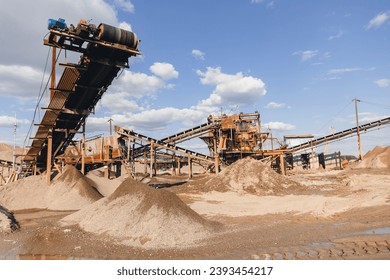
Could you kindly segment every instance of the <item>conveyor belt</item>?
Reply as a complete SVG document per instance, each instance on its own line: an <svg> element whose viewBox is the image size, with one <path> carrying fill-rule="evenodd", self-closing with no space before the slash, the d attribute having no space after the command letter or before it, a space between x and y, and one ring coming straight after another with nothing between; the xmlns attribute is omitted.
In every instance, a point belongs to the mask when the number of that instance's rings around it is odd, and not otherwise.
<svg viewBox="0 0 390 280"><path fill-rule="evenodd" d="M349 129L334 133L326 136L311 140L296 146L290 147L288 149L289 152L294 152L308 148L309 148L328 142L343 138L351 135L355 133L357 133L358 128L360 132L362 132L382 125L386 125L390 124L390 117L389 117L361 125L358 127L354 127Z"/></svg>
<svg viewBox="0 0 390 280"><path fill-rule="evenodd" d="M26 161L31 160L36 160L38 156L41 152L46 142L49 135L53 129L56 125L56 122L69 97L80 75L79 71L74 68L65 68L62 76L57 86L58 90L54 92L53 97L48 106L49 109L46 111L39 125L35 137L31 139L33 140L30 148L27 152L27 156L25 158ZM46 150L44 154L42 156L46 155Z"/></svg>
<svg viewBox="0 0 390 280"><path fill-rule="evenodd" d="M52 135L52 151L53 157L62 154L86 119L109 86L122 68L128 67L128 58L139 54L136 43L131 47L112 42L99 40L103 31L98 29L93 25L88 25L81 22L76 29L69 29L61 30L55 27L50 29L49 37L43 42L47 45L74 51L81 52L82 55L78 64L66 64L62 76L55 89L51 100L40 123L30 148L23 160L36 162L37 167L45 167L46 162L48 137ZM109 30L121 30L113 27ZM111 33L104 36L110 37Z"/></svg>
<svg viewBox="0 0 390 280"><path fill-rule="evenodd" d="M210 163L214 163L214 159L212 157L201 154L175 145L171 144L140 134L128 129L118 127L115 127L116 134L117 133L123 137L128 138L133 138L144 141L150 144L151 143L157 147L179 153L180 154L185 155L198 160L205 161Z"/></svg>
<svg viewBox="0 0 390 280"><path fill-rule="evenodd" d="M177 144L203 135L207 133L216 128L216 126L220 124L218 123L207 122L207 123L202 124L186 130L166 137L159 140L161 142L172 144ZM144 151L150 150L149 149L149 144L146 144L145 146L139 147L134 150L134 155L136 158L143 155Z"/></svg>
<svg viewBox="0 0 390 280"><path fill-rule="evenodd" d="M180 143L184 141L186 141L204 134L204 133L208 132L212 129L214 129L216 125L213 123L205 123L186 130L164 138L159 140L160 141L168 143Z"/></svg>

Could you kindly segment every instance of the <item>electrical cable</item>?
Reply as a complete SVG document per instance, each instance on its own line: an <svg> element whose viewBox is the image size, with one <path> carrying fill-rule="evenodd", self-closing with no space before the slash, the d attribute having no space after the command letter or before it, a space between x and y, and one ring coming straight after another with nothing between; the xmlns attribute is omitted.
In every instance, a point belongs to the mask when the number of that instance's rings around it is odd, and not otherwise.
<svg viewBox="0 0 390 280"><path fill-rule="evenodd" d="M32 127L35 121L35 119L38 112L39 115L39 111L37 109L39 105L39 101L41 94L44 81L44 79L46 72L51 48L49 48L48 51L46 59L45 65L42 76L40 87L39 92L38 90L37 103L34 112L32 120L28 131L24 140L23 146L25 149L26 141L27 143L27 139L31 134ZM40 118L40 114L38 117Z"/></svg>
<svg viewBox="0 0 390 280"><path fill-rule="evenodd" d="M361 100L360 101L360 102L368 104L377 106L382 107L386 109L390 109L390 106L388 105L380 104L372 102Z"/></svg>
<svg viewBox="0 0 390 280"><path fill-rule="evenodd" d="M50 50L52 50L52 47L51 47L48 52L47 59L46 57L46 62L43 74L40 88L36 106L34 111L33 118L28 131L25 138L23 146L24 148L26 145L27 139L29 138L32 132L32 128L34 124L37 113L39 113L39 106L42 99L46 91L52 75L54 70L53 68L51 71L50 76L49 76L44 89L42 91L43 82L47 67L49 58ZM55 60L55 64L57 64L58 59L61 53L61 48Z"/></svg>
<svg viewBox="0 0 390 280"><path fill-rule="evenodd" d="M48 51L45 64L44 70L42 76L41 82L40 84L40 88L38 92L37 101L37 103L40 97L43 85L44 84L44 80L48 64L51 48L49 48ZM38 111L38 119L40 119L40 111ZM34 111L33 121L35 121L35 113ZM36 111L36 108L35 109Z"/></svg>
<svg viewBox="0 0 390 280"><path fill-rule="evenodd" d="M328 121L318 130L317 130L316 134L317 134L323 130L327 125L345 110L348 106L352 104L353 101L351 101L346 105L337 113Z"/></svg>

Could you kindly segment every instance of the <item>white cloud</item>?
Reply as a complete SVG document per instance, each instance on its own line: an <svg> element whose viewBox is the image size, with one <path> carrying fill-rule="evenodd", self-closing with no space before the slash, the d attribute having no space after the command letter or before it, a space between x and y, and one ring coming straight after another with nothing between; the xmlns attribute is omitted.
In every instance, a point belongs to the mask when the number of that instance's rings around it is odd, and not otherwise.
<svg viewBox="0 0 390 280"><path fill-rule="evenodd" d="M365 123L367 123L379 120L379 119L383 119L390 116L382 115L376 113L370 112L360 112L359 115L359 125ZM354 124L356 123L354 122L353 122Z"/></svg>
<svg viewBox="0 0 390 280"><path fill-rule="evenodd" d="M358 117L359 125L361 125L367 123L390 117L388 116L390 115L385 115L373 112L360 112L358 113ZM356 116L355 114L351 114L346 116L340 117L335 117L334 120L337 126L340 122L344 128L347 124L350 127L355 127L356 125Z"/></svg>
<svg viewBox="0 0 390 280"><path fill-rule="evenodd" d="M114 125L121 125L117 118L113 116L111 118L110 116L104 117L97 117L91 116L87 118L86 123L86 132L89 133L94 133L94 134L102 132L102 133L106 133L109 131L110 127L109 121L110 117L113 121L112 124L114 130ZM132 127L128 127L129 129L133 129Z"/></svg>
<svg viewBox="0 0 390 280"><path fill-rule="evenodd" d="M5 75L11 77L23 78L27 80L34 80L41 77L41 73L35 69L30 66L20 65L0 65L0 73L1 75Z"/></svg>
<svg viewBox="0 0 390 280"><path fill-rule="evenodd" d="M191 143L189 140L188 142L180 144L180 147L194 151L200 150L201 154L203 152L205 155L209 151L206 144L204 142L202 143Z"/></svg>
<svg viewBox="0 0 390 280"><path fill-rule="evenodd" d="M156 75L150 75L143 73L125 70L122 74L110 87L107 93L104 94L101 103L101 105L110 111L115 113L132 112L136 112L147 109L145 107L138 104L139 99L154 98L159 91L163 89L170 89L175 86L166 82L167 79L176 78L178 73L171 64L165 63L154 63L150 68L151 72Z"/></svg>
<svg viewBox="0 0 390 280"><path fill-rule="evenodd" d="M363 68L358 68L354 67L356 68L338 68L329 70L328 73L330 75L336 75L348 73L352 72L361 71L362 71Z"/></svg>
<svg viewBox="0 0 390 280"><path fill-rule="evenodd" d="M135 11L134 5L130 2L132 1L126 0L115 0L114 3L120 7L123 11L134 13Z"/></svg>
<svg viewBox="0 0 390 280"><path fill-rule="evenodd" d="M332 40L341 38L343 36L344 32L341 30L339 30L338 33L337 33L334 35L329 36L328 39L328 40Z"/></svg>
<svg viewBox="0 0 390 280"><path fill-rule="evenodd" d="M320 58L320 60L326 60L330 58L331 58L331 53L330 52L326 52L322 54Z"/></svg>
<svg viewBox="0 0 390 280"><path fill-rule="evenodd" d="M380 13L370 20L365 29L378 28L383 25L386 21L388 21L390 17L390 11L386 11L388 12L384 12Z"/></svg>
<svg viewBox="0 0 390 280"><path fill-rule="evenodd" d="M184 127L190 127L205 122L207 117L211 113L195 106L190 108L181 108L168 107L156 109L143 110L135 113L128 110L119 114L115 114L109 117L100 118L94 117L88 118L88 126L90 130L99 130L100 126L104 126L107 121L110 117L113 119L115 124L129 128L133 128L137 130L144 130L149 131L166 129L170 124L182 123Z"/></svg>
<svg viewBox="0 0 390 280"><path fill-rule="evenodd" d="M173 86L165 83L165 81L156 76L138 72L124 71L115 83L110 86L108 90L103 96L100 104L111 112L117 113L130 112L137 112L146 108L137 103L137 100L144 98L154 98L158 91L164 89L168 89Z"/></svg>
<svg viewBox="0 0 390 280"><path fill-rule="evenodd" d="M151 96L155 94L159 90L166 86L165 82L161 79L157 77L152 75L148 75L144 73L128 71L124 71L117 81L110 86L109 92L116 93L120 92L121 93L126 93L130 97L140 98L146 96Z"/></svg>
<svg viewBox="0 0 390 280"><path fill-rule="evenodd" d="M10 94L15 97L37 97L45 61L49 48L43 45L42 40L47 32L47 20L50 18L64 18L69 27L70 23L77 25L80 19L89 19L92 23L97 25L101 22L116 26L120 26L128 29L132 27L126 22L119 22L117 17L118 11L115 5L111 5L103 0L51 0L49 5L47 0L36 0L32 1L16 0L11 1L2 1L0 12L0 25L4 27L0 35L1 48L0 57L2 72L0 79L0 95L4 96ZM79 54L75 55L68 52L68 59L72 62L77 62L77 60L73 61L72 56L78 58ZM23 21L29 24L22 24L19 19L23 17ZM123 3L130 3L130 1L120 1ZM64 52L62 52L62 61Z"/></svg>
<svg viewBox="0 0 390 280"><path fill-rule="evenodd" d="M377 86L382 88L389 87L390 85L390 79L389 79L383 78L385 79L379 79L373 82L377 85Z"/></svg>
<svg viewBox="0 0 390 280"><path fill-rule="evenodd" d="M265 108L270 109L275 109L282 108L286 107L286 104L285 103L269 102L265 107Z"/></svg>
<svg viewBox="0 0 390 280"><path fill-rule="evenodd" d="M168 107L167 108L157 109L153 109L134 114L128 116L131 120L132 124L138 127L149 129L164 129L176 119L177 119L176 115L180 110L176 108Z"/></svg>
<svg viewBox="0 0 390 280"><path fill-rule="evenodd" d="M234 75L222 73L220 68L207 68L207 72L197 71L202 84L215 86L214 92L210 94L209 98L199 101L196 105L186 108L180 108L168 107L156 109L149 109L138 105L134 98L138 99L144 96L153 95L151 92L155 93L160 89L167 87L165 81L156 76L152 76L141 73L133 73L129 71L125 71L115 85L110 88L111 93L106 93L103 97L101 104L106 107L115 114L110 117L115 120L115 123L123 126L130 127L143 131L163 130L171 125L181 123L183 127L190 127L205 122L207 116L218 111L218 105L228 105L240 103L245 103L250 104L265 94L264 85L260 79L238 73ZM87 125L98 130L100 125L106 127L106 122L109 117L99 118L94 117ZM157 70L151 67L151 71L155 73L161 73Z"/></svg>
<svg viewBox="0 0 390 280"><path fill-rule="evenodd" d="M300 56L302 62L308 61L309 60L313 58L319 54L319 51L317 50L307 50L303 51L297 51L292 54L295 55Z"/></svg>
<svg viewBox="0 0 390 280"><path fill-rule="evenodd" d="M15 123L15 117L5 116L0 116L0 126L13 126Z"/></svg>
<svg viewBox="0 0 390 280"><path fill-rule="evenodd" d="M272 130L291 130L295 129L295 126L291 124L280 122L270 122L263 124L263 126L268 128Z"/></svg>
<svg viewBox="0 0 390 280"><path fill-rule="evenodd" d="M75 26L82 19L92 20L91 23L99 24L101 22L117 26L119 23L117 17L117 10L112 6L102 0L80 0L76 1L70 0L51 0L49 5L47 0L23 1L25 0L16 0L12 1L3 1L0 13L0 22L1 26L8 26L0 34L0 40L2 43L2 51L0 54L0 60L4 64L11 64L11 63L31 65L31 61L35 66L43 64L48 48L42 45L42 39L47 32L47 20L50 18L64 18L69 26L72 22ZM22 18L29 24L20 24L20 18ZM28 51L26 51L26 42L28 42ZM18 14L18 17L13 16Z"/></svg>
<svg viewBox="0 0 390 280"><path fill-rule="evenodd" d="M14 117L10 116L0 116L0 127L5 127L14 126L16 121L17 126L18 125L23 124L30 124L30 121L29 121L25 119L18 119Z"/></svg>
<svg viewBox="0 0 390 280"><path fill-rule="evenodd" d="M325 79L340 79L340 76L349 73L365 71L371 71L375 70L375 67L367 68L354 67L352 68L338 68L332 69L327 72L327 76L329 76Z"/></svg>
<svg viewBox="0 0 390 280"><path fill-rule="evenodd" d="M36 98L38 95L39 85L42 78L43 73L37 69L30 66L24 65L0 65L0 96L16 97L23 98Z"/></svg>
<svg viewBox="0 0 390 280"><path fill-rule="evenodd" d="M207 67L207 71L203 72L199 70L196 72L200 78L201 83L205 85L212 85L216 87L207 100L202 100L200 103L201 106L209 106L232 105L252 104L257 101L261 97L266 94L265 85L261 79L250 76L244 76L242 72L239 72L235 74L228 74L222 73L220 67L213 68L211 67Z"/></svg>
<svg viewBox="0 0 390 280"><path fill-rule="evenodd" d="M150 71L157 76L161 77L162 79L167 80L175 78L178 78L179 74L175 69L173 65L168 63L155 62L150 68Z"/></svg>
<svg viewBox="0 0 390 280"><path fill-rule="evenodd" d="M17 111L22 111L28 118L32 118L32 112L26 109L26 99L37 99L46 58L50 48L43 45L43 39L48 32L47 27L47 19L52 18L64 18L68 26L72 24L76 26L80 19L90 20L94 24L105 23L127 29L132 29L129 24L118 19L118 6L114 5L112 1L96 0L50 0L36 0L32 1L18 0L2 1L0 12L0 23L4 28L0 34L1 49L0 56L0 97L3 104L3 109L6 113L11 108L4 108L8 105L12 107ZM160 85L164 87L164 82L154 76L145 83L151 88L158 90ZM80 54L67 52L67 61L77 63ZM2 117L1 123L14 124L12 119ZM132 101L126 101L121 100L123 104L135 106ZM21 124L31 124L26 120L17 120ZM59 61L64 63L64 52L62 52ZM57 71L58 76L63 72L60 66ZM9 97L17 98L17 104ZM129 82L125 79L123 86ZM140 83L133 82L142 88ZM119 107L117 99L115 107ZM118 84L119 79L112 84ZM36 102L29 102L28 106ZM43 80L46 84L47 77ZM117 88L117 93L122 91ZM7 96L6 101L2 96ZM19 21L23 17L23 22Z"/></svg>
<svg viewBox="0 0 390 280"><path fill-rule="evenodd" d="M132 112L136 112L143 109L143 108L139 106L135 100L133 100L129 99L130 95L126 92L117 92L115 93L106 93L103 97L101 102L102 106L104 106L110 109L110 111L115 112L126 112L130 111Z"/></svg>
<svg viewBox="0 0 390 280"><path fill-rule="evenodd" d="M205 53L199 50L195 49L192 50L192 55L197 59L201 60L205 60Z"/></svg>
<svg viewBox="0 0 390 280"><path fill-rule="evenodd" d="M275 6L275 1L272 1L267 4L267 8L274 8Z"/></svg>
<svg viewBox="0 0 390 280"><path fill-rule="evenodd" d="M130 24L126 22L123 22L119 23L118 27L125 30L132 31L132 28Z"/></svg>
<svg viewBox="0 0 390 280"><path fill-rule="evenodd" d="M266 7L269 8L274 8L275 4L275 1L263 0L251 0L251 4L262 4L262 3L266 4Z"/></svg>

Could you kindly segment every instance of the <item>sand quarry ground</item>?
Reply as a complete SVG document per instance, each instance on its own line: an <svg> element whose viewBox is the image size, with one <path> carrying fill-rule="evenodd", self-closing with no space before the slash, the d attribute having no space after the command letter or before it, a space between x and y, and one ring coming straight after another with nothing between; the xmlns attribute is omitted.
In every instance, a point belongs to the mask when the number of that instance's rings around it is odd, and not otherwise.
<svg viewBox="0 0 390 280"><path fill-rule="evenodd" d="M109 180L102 177L101 171L95 170L84 176L70 165L54 179L51 186L46 186L43 177L29 177L0 188L0 205L13 212L20 226L20 230L12 231L8 216L0 211L0 259L390 259L390 147L378 147L365 155L363 162L350 164L343 170L315 170L295 172L286 176L281 176L262 163L251 159L243 159L226 168L219 175L199 173L189 180L187 175L174 176L163 174L140 181L123 178Z"/></svg>

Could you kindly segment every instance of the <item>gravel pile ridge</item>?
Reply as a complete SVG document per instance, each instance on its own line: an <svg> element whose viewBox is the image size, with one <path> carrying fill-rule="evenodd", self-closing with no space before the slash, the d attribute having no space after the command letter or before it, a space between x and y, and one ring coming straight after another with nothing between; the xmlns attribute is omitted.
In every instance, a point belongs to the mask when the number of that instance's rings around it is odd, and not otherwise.
<svg viewBox="0 0 390 280"><path fill-rule="evenodd" d="M206 220L190 208L173 193L166 190L160 190L154 189L138 181L128 178L121 184L113 194L94 203L62 219L61 223L65 226L68 225L78 224L83 230L97 234L103 234L115 238L125 245L148 248L189 247L196 244L214 232L220 230L221 224Z"/></svg>
<svg viewBox="0 0 390 280"><path fill-rule="evenodd" d="M385 147L377 146L372 150L368 152L363 156L363 160L358 164L356 168L390 168L390 146Z"/></svg>
<svg viewBox="0 0 390 280"><path fill-rule="evenodd" d="M69 165L64 167L63 173L56 176L48 187L45 176L30 176L4 186L0 187L0 200L7 208L12 210L37 209L64 210L78 210L85 206L94 202L102 197L85 179L81 173L74 167Z"/></svg>
<svg viewBox="0 0 390 280"><path fill-rule="evenodd" d="M304 187L300 184L292 180L285 176L281 175L276 172L268 165L260 161L248 157L237 161L226 168L218 174L212 175L197 182L190 182L180 190L176 191L181 193L186 192L212 192L210 191L225 192L230 191L242 193L248 193L258 195L283 195L303 191Z"/></svg>

